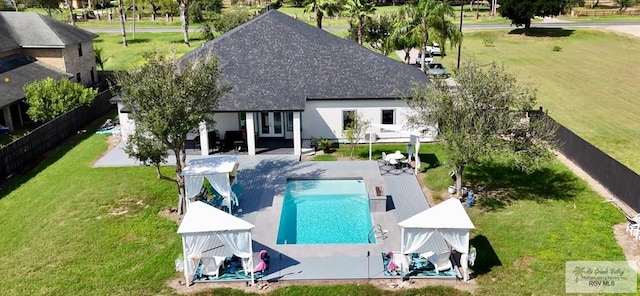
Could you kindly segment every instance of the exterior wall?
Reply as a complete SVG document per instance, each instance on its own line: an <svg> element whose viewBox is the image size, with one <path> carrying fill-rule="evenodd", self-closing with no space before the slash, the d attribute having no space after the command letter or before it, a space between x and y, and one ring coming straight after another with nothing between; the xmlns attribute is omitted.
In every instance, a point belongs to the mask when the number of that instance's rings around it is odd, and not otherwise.
<svg viewBox="0 0 640 296"><path fill-rule="evenodd" d="M17 54L22 52L22 50L20 49L14 49L12 50L7 51L3 52L0 52L0 58L8 56L13 54Z"/></svg>
<svg viewBox="0 0 640 296"><path fill-rule="evenodd" d="M407 123L407 116L411 110L403 100L397 99L381 100L375 99L373 100L317 100L307 101L304 113L302 113L302 139L318 138L321 137L345 140L343 125L342 112L351 110L356 111L364 119L369 120L371 124L382 124L382 110L395 110L395 124L401 125ZM408 136L393 132L382 132L379 129L373 130L381 141L390 141L403 142L408 140Z"/></svg>
<svg viewBox="0 0 640 296"><path fill-rule="evenodd" d="M135 130L135 122L129 117L130 113L123 113L119 111L124 107L122 103L118 103L117 105L120 124L121 133L122 139L126 141L127 140L129 136L133 134Z"/></svg>
<svg viewBox="0 0 640 296"><path fill-rule="evenodd" d="M51 66L65 71L65 65L63 55L63 49L55 48L22 48L2 53L0 53L0 57L7 56L13 54L22 54L34 57L38 60Z"/></svg>
<svg viewBox="0 0 640 296"><path fill-rule="evenodd" d="M81 44L83 56L79 56L78 48L78 44L69 45L62 50L62 53L64 57L64 71L74 75L80 72L81 78L80 83L88 85L98 81L95 60L95 54L93 48L93 41L88 41ZM71 81L77 81L74 77ZM93 74L93 80L91 79Z"/></svg>
<svg viewBox="0 0 640 296"><path fill-rule="evenodd" d="M240 130L239 121L239 113L215 113L214 116L215 124L215 128L218 132L218 134L222 139L224 136L226 131L235 131Z"/></svg>

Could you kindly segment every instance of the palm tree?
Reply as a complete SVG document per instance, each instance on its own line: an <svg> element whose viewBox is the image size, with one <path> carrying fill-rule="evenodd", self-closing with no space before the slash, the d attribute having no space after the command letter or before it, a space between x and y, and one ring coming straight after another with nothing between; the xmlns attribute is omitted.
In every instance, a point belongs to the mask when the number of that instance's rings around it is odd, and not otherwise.
<svg viewBox="0 0 640 296"><path fill-rule="evenodd" d="M305 0L304 12L315 12L316 16L316 23L318 28L322 29L322 20L325 14L329 16L333 16L337 12L339 11L339 5L337 0Z"/></svg>
<svg viewBox="0 0 640 296"><path fill-rule="evenodd" d="M124 5L123 0L118 0L118 10L120 21L121 33L122 37L122 41L123 47L127 47L128 46L126 37L125 22L125 16L123 12L123 7Z"/></svg>
<svg viewBox="0 0 640 296"><path fill-rule="evenodd" d="M343 8L345 12L350 16L352 20L355 19L357 28L357 40L360 45L362 45L362 30L364 18L375 11L372 0L347 0L347 1Z"/></svg>
<svg viewBox="0 0 640 296"><path fill-rule="evenodd" d="M396 21L393 30L387 41L387 47L393 49L397 50L401 50L405 53L404 60L408 65L410 62L410 52L412 48L416 46L414 41L411 37L409 27L405 24L405 20L399 15L395 17Z"/></svg>
<svg viewBox="0 0 640 296"><path fill-rule="evenodd" d="M438 42L441 46L443 56L445 53L445 44L448 39L453 47L461 42L462 36L457 25L450 21L454 16L453 9L446 2L435 0L420 0L416 6L405 5L399 12L409 17L400 21L397 27L408 33L415 46L420 46L420 51L425 50L427 43ZM424 58L421 63L422 70L425 71Z"/></svg>

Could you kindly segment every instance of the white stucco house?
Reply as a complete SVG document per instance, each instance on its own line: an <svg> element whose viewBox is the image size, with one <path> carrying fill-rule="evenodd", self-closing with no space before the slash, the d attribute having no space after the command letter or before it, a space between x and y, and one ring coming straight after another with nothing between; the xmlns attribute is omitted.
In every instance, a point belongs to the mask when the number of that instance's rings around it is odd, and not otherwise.
<svg viewBox="0 0 640 296"><path fill-rule="evenodd" d="M290 17L276 10L271 10L184 55L180 60L189 61L214 52L217 56L222 78L232 89L222 98L214 112L215 126L201 125L199 138L202 155L210 154L209 138L211 129L215 129L220 137L242 137L240 142L250 156L266 145L293 148L293 154L301 155L303 147L309 147L311 139L324 137L340 141L345 139L345 128L352 113L356 112L373 124L405 125L410 110L405 100L410 97L414 86L429 83L429 79L417 68L394 60L365 48L350 40L341 38ZM379 129L374 130L376 141L404 142L410 139L396 132L386 132ZM124 139L133 132L133 123L119 103L121 127Z"/></svg>

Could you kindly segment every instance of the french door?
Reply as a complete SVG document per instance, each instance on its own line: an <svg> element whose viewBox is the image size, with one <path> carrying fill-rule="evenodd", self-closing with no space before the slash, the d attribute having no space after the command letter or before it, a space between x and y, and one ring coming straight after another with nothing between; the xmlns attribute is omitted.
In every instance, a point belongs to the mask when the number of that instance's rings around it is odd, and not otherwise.
<svg viewBox="0 0 640 296"><path fill-rule="evenodd" d="M260 131L259 135L262 137L284 137L284 119L283 112L260 112Z"/></svg>

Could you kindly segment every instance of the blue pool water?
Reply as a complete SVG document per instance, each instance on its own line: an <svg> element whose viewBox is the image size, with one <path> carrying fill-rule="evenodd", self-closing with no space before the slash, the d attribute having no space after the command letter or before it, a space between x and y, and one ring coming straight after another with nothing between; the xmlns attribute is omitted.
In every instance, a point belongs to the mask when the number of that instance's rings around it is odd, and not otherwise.
<svg viewBox="0 0 640 296"><path fill-rule="evenodd" d="M372 221L369 206L369 201L363 180L289 180L286 186L277 240L277 244L337 244L368 243L368 234L372 227ZM371 243L375 243L375 238L371 238Z"/></svg>

